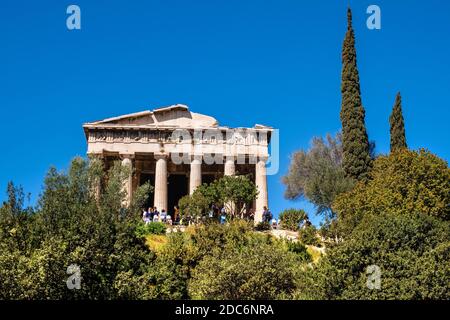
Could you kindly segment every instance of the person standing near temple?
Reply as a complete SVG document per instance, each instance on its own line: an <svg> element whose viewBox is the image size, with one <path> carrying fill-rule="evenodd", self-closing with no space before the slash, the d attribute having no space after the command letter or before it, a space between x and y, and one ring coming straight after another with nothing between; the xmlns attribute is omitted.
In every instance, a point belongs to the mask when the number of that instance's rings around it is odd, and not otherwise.
<svg viewBox="0 0 450 320"><path fill-rule="evenodd" d="M158 212L154 212L153 221L154 222L159 222L160 219L158 214L156 213Z"/></svg>
<svg viewBox="0 0 450 320"><path fill-rule="evenodd" d="M159 217L159 213L160 214L157 209L157 207L153 207L153 211L154 217L155 215Z"/></svg>
<svg viewBox="0 0 450 320"><path fill-rule="evenodd" d="M165 223L167 218L167 214L165 210L166 209L162 209L161 213L160 214L160 218L161 222Z"/></svg>
<svg viewBox="0 0 450 320"><path fill-rule="evenodd" d="M175 224L176 224L179 217L179 208L176 204L176 206L174 206L173 222Z"/></svg>
<svg viewBox="0 0 450 320"><path fill-rule="evenodd" d="M149 217L150 221L153 221L154 213L154 211L152 207L149 207L148 209Z"/></svg>
<svg viewBox="0 0 450 320"><path fill-rule="evenodd" d="M143 211L142 218L144 222L145 224L146 222L146 224L150 222L149 215L148 211L144 208L143 207Z"/></svg>
<svg viewBox="0 0 450 320"><path fill-rule="evenodd" d="M254 220L254 216L255 214L253 208L250 208L248 214L248 218L251 222L252 221Z"/></svg>
<svg viewBox="0 0 450 320"><path fill-rule="evenodd" d="M263 209L264 209L263 212L262 218L263 216L263 222L265 222L270 223L273 217L272 213L270 211L267 207L268 206L264 206Z"/></svg>

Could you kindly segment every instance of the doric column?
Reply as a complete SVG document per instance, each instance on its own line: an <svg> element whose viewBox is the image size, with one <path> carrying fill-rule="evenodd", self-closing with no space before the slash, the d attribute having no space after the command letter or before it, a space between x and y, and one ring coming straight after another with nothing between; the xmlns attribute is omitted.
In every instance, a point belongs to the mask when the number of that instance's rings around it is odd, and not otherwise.
<svg viewBox="0 0 450 320"><path fill-rule="evenodd" d="M267 179L266 172L266 162L267 158L259 158L256 164L256 170L255 183L259 192L256 200L255 217L255 223L262 222L262 215L264 210L264 206L268 207Z"/></svg>
<svg viewBox="0 0 450 320"><path fill-rule="evenodd" d="M133 168L131 155L122 155L122 166L126 167L129 171L128 175L125 179L123 183L123 190L126 194L125 199L123 202L123 206L128 206L131 204L132 192L132 180Z"/></svg>
<svg viewBox="0 0 450 320"><path fill-rule="evenodd" d="M190 195L192 195L196 188L201 185L202 181L202 177L201 166L202 163L201 156L194 156L192 160L191 159L190 170Z"/></svg>
<svg viewBox="0 0 450 320"><path fill-rule="evenodd" d="M235 162L234 157L228 156L227 156L225 160L224 171L224 175L227 176L231 176L235 175Z"/></svg>
<svg viewBox="0 0 450 320"><path fill-rule="evenodd" d="M224 176L234 176L235 174L235 160L233 156L226 156L225 159L224 172ZM232 202L226 202L225 205L227 211L230 211L234 213L236 207L234 203Z"/></svg>
<svg viewBox="0 0 450 320"><path fill-rule="evenodd" d="M164 208L167 212L168 199L167 178L167 155L155 155L156 162L155 175L154 198L154 205L160 213Z"/></svg>

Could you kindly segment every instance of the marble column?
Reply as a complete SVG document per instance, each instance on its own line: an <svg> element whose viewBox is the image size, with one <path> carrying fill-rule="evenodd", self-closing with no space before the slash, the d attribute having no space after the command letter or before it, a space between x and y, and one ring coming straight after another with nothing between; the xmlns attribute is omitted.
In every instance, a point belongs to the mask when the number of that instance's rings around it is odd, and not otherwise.
<svg viewBox="0 0 450 320"><path fill-rule="evenodd" d="M189 182L190 180L190 186L189 191L190 189L190 195L192 195L196 188L201 185L202 181L202 176L201 165L202 163L201 156L193 156L195 157L191 160L190 169L190 177Z"/></svg>
<svg viewBox="0 0 450 320"><path fill-rule="evenodd" d="M129 172L129 174L123 183L123 190L126 194L125 198L123 202L123 206L128 206L131 204L132 192L132 177L133 171L132 160L130 155L125 155L123 156L122 157L122 166L126 167Z"/></svg>
<svg viewBox="0 0 450 320"><path fill-rule="evenodd" d="M259 158L256 164L256 170L255 183L259 192L256 200L255 217L255 223L258 223L262 221L262 215L264 210L264 206L268 207L267 179L266 174L266 158Z"/></svg>
<svg viewBox="0 0 450 320"><path fill-rule="evenodd" d="M164 208L167 212L168 198L167 173L167 155L155 155L156 163L155 175L154 198L154 205L160 213Z"/></svg>
<svg viewBox="0 0 450 320"><path fill-rule="evenodd" d="M224 171L224 176L234 176L235 174L235 161L234 157L230 156L226 156L225 160ZM232 202L228 202L224 204L227 211L229 211L234 212L236 207L234 203Z"/></svg>
<svg viewBox="0 0 450 320"><path fill-rule="evenodd" d="M235 175L235 164L234 157L226 157L225 161L224 170L224 175L227 176L231 176Z"/></svg>

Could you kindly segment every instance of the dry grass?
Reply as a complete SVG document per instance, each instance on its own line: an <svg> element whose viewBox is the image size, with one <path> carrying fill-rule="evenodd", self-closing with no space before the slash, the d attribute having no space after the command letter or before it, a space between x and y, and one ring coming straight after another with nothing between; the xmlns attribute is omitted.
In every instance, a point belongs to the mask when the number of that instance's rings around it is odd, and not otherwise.
<svg viewBox="0 0 450 320"><path fill-rule="evenodd" d="M167 243L168 240L167 239L166 235L156 235L152 234L147 236L146 237L146 243L150 250L157 252L161 250Z"/></svg>

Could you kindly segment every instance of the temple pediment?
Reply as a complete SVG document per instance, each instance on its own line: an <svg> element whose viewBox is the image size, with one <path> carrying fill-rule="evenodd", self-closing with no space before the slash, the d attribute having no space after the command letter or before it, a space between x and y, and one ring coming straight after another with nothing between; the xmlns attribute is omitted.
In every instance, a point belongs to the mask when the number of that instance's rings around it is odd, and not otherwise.
<svg viewBox="0 0 450 320"><path fill-rule="evenodd" d="M188 107L182 104L179 104L166 107L124 115L93 122L85 123L84 128L95 127L151 127L162 128L166 127L177 128L214 128L218 127L218 123L216 119L210 116L196 113L189 111Z"/></svg>
<svg viewBox="0 0 450 320"><path fill-rule="evenodd" d="M88 154L121 153L133 154L152 153L180 153L179 148L189 148L188 151L181 151L181 153L192 154L198 152L202 153L221 154L231 153L245 155L259 156L267 154L267 147L274 129L270 127L258 124L251 128L232 128L219 125L217 120L210 116L192 112L184 105L179 104L171 106L119 116L84 124L83 126L88 146ZM231 145L234 149L227 150Z"/></svg>

